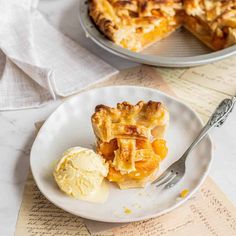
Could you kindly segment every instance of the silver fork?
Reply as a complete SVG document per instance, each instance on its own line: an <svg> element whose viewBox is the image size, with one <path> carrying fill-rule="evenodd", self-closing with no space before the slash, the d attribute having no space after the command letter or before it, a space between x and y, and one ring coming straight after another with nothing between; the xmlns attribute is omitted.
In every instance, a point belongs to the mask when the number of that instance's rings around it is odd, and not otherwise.
<svg viewBox="0 0 236 236"><path fill-rule="evenodd" d="M169 166L165 172L155 180L152 184L156 184L156 187L160 186L164 186L164 188L170 188L177 184L183 177L185 173L186 167L185 163L188 156L193 149L206 135L213 127L220 127L224 122L229 114L232 110L236 101L236 96L235 96L230 99L224 99L218 106L212 115L207 123L200 132L193 142L180 158L170 166Z"/></svg>

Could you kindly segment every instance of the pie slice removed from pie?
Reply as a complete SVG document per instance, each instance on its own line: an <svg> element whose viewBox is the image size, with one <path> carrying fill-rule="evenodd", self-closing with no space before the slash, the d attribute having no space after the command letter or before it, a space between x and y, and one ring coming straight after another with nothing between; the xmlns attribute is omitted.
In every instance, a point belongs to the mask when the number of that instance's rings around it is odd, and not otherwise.
<svg viewBox="0 0 236 236"><path fill-rule="evenodd" d="M93 129L97 139L97 151L109 164L109 169L108 180L117 183L120 188L124 189L136 187L143 187L148 182L153 180L155 174L159 167L160 162L164 159L167 154L168 150L166 146L166 142L163 138L169 122L169 114L165 106L159 102L150 101L147 103L141 101L135 105L132 105L126 102L118 103L116 108L100 105L96 107L95 112L91 118Z"/></svg>

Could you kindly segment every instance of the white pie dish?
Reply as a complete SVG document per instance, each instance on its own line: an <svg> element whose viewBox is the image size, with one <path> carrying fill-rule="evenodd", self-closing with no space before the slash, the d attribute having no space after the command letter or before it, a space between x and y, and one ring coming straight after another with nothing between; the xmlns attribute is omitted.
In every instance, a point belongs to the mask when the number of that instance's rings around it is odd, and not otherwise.
<svg viewBox="0 0 236 236"><path fill-rule="evenodd" d="M38 134L32 147L30 160L32 172L37 185L40 190L52 203L70 213L89 219L108 222L129 222L147 219L158 216L172 210L185 202L199 187L207 176L212 159L213 153L211 139L207 136L190 155L187 161L187 165L186 174L181 182L171 189L162 191L152 186L148 186L144 189L140 189L120 190L115 184L109 183L110 193L107 201L102 204L90 203L83 201L74 199L61 192L54 181L52 173L56 162L64 151L70 147L77 146L92 148L95 142L95 138L92 129L90 119L96 105L101 104L105 104L111 106L115 106L117 102L128 101L131 103L135 103L140 100L148 101L150 100L161 101L168 107L170 114L170 125L166 137L169 149L169 154L162 163L160 173L179 157L190 144L198 133L202 126L201 120L196 113L187 106L177 100L162 93L157 90L130 86L115 86L91 90L80 94L69 99L65 102L47 119ZM185 189L189 189L189 194L185 199L179 198L180 192ZM133 213L127 215L124 210L126 208L130 209Z"/></svg>

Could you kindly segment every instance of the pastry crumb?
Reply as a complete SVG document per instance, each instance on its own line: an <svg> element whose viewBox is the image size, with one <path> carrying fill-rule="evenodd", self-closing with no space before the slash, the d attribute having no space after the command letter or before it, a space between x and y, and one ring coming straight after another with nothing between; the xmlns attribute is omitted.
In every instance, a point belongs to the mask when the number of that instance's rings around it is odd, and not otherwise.
<svg viewBox="0 0 236 236"><path fill-rule="evenodd" d="M189 191L188 189L184 189L180 194L180 197L183 198L184 198L188 195Z"/></svg>
<svg viewBox="0 0 236 236"><path fill-rule="evenodd" d="M126 207L124 207L124 213L127 214L131 214L132 212L132 210Z"/></svg>

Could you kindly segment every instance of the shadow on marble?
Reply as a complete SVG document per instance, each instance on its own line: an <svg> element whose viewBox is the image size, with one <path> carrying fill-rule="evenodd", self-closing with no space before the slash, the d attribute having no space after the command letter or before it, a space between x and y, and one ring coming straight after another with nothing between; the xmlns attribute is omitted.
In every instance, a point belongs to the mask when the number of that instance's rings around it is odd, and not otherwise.
<svg viewBox="0 0 236 236"><path fill-rule="evenodd" d="M0 79L1 79L3 74L6 62L6 57L4 53L3 54L2 50L0 50Z"/></svg>

